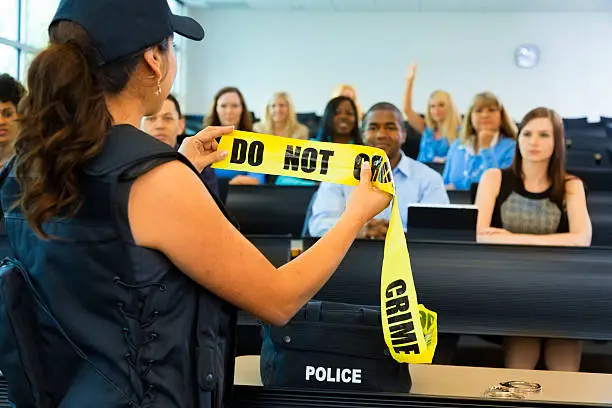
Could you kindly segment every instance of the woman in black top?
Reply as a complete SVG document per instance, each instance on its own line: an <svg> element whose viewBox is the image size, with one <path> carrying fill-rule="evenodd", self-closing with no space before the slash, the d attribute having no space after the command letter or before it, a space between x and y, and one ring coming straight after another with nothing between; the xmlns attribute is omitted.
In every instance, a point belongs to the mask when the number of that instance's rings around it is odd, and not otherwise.
<svg viewBox="0 0 612 408"><path fill-rule="evenodd" d="M81 407L105 407L134 406L195 408L224 406L224 384L231 381L232 304L278 326L284 324L318 291L335 270L365 222L388 206L391 196L372 187L370 165L362 166L361 179L341 219L313 248L277 270L228 220L224 210L204 186L198 174L203 168L228 154L217 150L215 139L233 131L233 126L210 127L183 142L179 153L140 130L141 118L158 112L170 91L177 69L173 43L173 32L200 41L205 33L194 19L172 15L165 0L62 0L50 27L50 43L32 62L28 75L29 92L23 102L22 122L15 142L16 159L13 171L2 188L2 203L12 247L62 330L58 331L44 313L19 320L38 334L28 340L31 354L41 350L40 359L31 360L42 382L39 396L52 402L44 406ZM34 400L26 384L17 384L26 377L12 375L16 360L0 349L0 364L8 379L11 398L18 407ZM0 332L4 337L14 326L3 323ZM6 305L13 317L21 311ZM66 333L73 342L63 342Z"/></svg>
<svg viewBox="0 0 612 408"><path fill-rule="evenodd" d="M510 168L502 170L492 169L485 172L479 185L476 200L479 211L477 227L479 243L538 245L563 246L589 246L591 241L591 224L587 208L583 182L565 172L564 155L564 134L562 120L556 112L547 108L536 108L528 113L521 122L514 162ZM578 341L555 340L545 340L544 354L547 367L552 370L579 371L581 346ZM506 352L506 365L510 368L534 369L538 362L542 343L540 339L514 338L505 340Z"/></svg>

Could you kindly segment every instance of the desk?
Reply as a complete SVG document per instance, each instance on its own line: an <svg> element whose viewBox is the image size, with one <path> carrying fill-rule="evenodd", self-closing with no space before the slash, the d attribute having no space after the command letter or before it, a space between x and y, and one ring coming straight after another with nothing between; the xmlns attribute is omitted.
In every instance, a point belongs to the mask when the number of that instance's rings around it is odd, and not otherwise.
<svg viewBox="0 0 612 408"><path fill-rule="evenodd" d="M612 326L600 322L612 322L612 249L514 246L408 241L410 257L419 302L438 313L438 328L440 333L504 336L522 336L612 341ZM375 306L380 306L380 273L384 249L384 241L356 240L334 274L315 296L316 300ZM313 245L317 238L303 240L305 249Z"/></svg>
<svg viewBox="0 0 612 408"><path fill-rule="evenodd" d="M612 404L612 374L572 373L547 371L517 370L494 368L463 367L438 365L412 365L410 369L413 383L411 394L444 397L471 398L480 398L487 388L500 382L512 380L518 380L536 382L542 385L542 393L530 395L529 399L535 401L552 401L566 403L595 404ZM259 370L259 356L244 356L236 358L235 385L262 386Z"/></svg>

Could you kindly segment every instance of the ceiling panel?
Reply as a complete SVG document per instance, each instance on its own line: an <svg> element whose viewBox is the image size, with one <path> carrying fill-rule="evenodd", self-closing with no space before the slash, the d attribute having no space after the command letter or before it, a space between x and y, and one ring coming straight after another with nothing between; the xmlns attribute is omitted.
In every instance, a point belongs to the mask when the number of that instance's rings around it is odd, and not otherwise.
<svg viewBox="0 0 612 408"><path fill-rule="evenodd" d="M291 3L294 10L317 11L333 11L333 5L331 0L276 0L284 3Z"/></svg>
<svg viewBox="0 0 612 408"><path fill-rule="evenodd" d="M334 10L341 12L346 11L353 12L351 11L367 12L371 12L376 11L376 0L331 0L331 4Z"/></svg>
<svg viewBox="0 0 612 408"><path fill-rule="evenodd" d="M420 11L423 0L376 0L376 7L377 11L386 12L416 12Z"/></svg>
<svg viewBox="0 0 612 408"><path fill-rule="evenodd" d="M233 9L240 8L266 10L294 10L317 11L358 12L612 12L612 0L184 0L189 6L223 9Z"/></svg>

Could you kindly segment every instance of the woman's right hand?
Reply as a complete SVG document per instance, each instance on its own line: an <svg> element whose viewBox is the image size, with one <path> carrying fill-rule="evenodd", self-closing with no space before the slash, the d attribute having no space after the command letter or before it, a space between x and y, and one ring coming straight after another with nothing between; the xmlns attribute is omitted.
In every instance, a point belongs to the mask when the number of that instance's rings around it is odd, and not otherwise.
<svg viewBox="0 0 612 408"><path fill-rule="evenodd" d="M409 67L408 69L407 76L407 80L409 81L413 81L416 75L417 69L417 65L416 63L412 63Z"/></svg>
<svg viewBox="0 0 612 408"><path fill-rule="evenodd" d="M360 223L363 224L372 219L382 211L387 208L391 200L392 196L374 186L371 180L372 173L369 161L362 161L360 177L360 182L349 198L346 209L346 212L358 218Z"/></svg>

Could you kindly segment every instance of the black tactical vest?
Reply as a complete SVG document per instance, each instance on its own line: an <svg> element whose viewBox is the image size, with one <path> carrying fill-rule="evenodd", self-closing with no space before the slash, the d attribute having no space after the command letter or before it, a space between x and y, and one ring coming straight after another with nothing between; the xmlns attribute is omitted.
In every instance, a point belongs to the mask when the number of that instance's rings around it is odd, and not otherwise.
<svg viewBox="0 0 612 408"><path fill-rule="evenodd" d="M44 225L45 232L57 239L41 240L35 235L18 209L10 207L19 192L19 184L11 173L4 184L1 196L7 232L15 259L4 263L0 270L0 368L8 380L11 400L19 407L142 407L187 408L222 407L224 397L233 381L235 312L233 307L194 282L174 266L163 253L135 245L128 223L127 206L131 185L138 176L165 162L179 160L197 172L185 158L164 144L131 126L115 126L108 135L102 153L80 173L80 185L85 201L75 217L52 220Z"/></svg>

